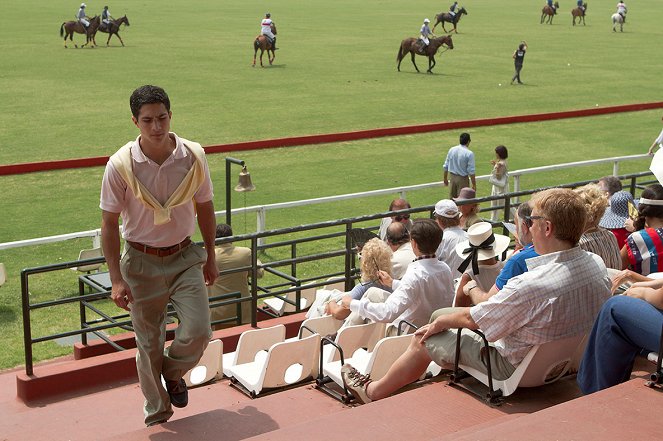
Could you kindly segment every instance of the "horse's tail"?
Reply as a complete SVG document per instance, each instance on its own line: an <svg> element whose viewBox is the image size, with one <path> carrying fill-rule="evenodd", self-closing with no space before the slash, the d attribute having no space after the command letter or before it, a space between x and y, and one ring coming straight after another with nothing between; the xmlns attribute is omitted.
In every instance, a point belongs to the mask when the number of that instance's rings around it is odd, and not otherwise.
<svg viewBox="0 0 663 441"><path fill-rule="evenodd" d="M401 45L399 45L396 61L399 62L402 58L403 49L402 46L402 42Z"/></svg>
<svg viewBox="0 0 663 441"><path fill-rule="evenodd" d="M63 22L60 29L60 36L63 37L64 35L64 26L66 22Z"/></svg>

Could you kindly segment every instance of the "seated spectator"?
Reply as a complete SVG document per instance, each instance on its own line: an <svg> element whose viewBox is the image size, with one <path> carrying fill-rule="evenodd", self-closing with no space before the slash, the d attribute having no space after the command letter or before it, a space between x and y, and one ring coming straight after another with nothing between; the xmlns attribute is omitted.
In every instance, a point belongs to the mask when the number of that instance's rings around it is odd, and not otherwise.
<svg viewBox="0 0 663 441"><path fill-rule="evenodd" d="M393 269L392 273L392 277L396 279L401 279L405 273L408 267L416 257L413 251L410 241L410 234L404 223L394 222L387 228L387 232L385 240L387 244L391 249L393 253L391 260Z"/></svg>
<svg viewBox="0 0 663 441"><path fill-rule="evenodd" d="M431 219L416 219L410 232L412 248L416 256L416 261L409 265L401 281L395 280L385 271L378 271L380 283L385 286L394 288L392 293L372 287L360 301L347 295L342 298L342 307L349 309L360 317L376 322L385 322L395 325L388 328L388 335L395 335L399 321L406 320L418 326L425 324L433 311L442 307L451 306L453 299L453 283L450 270L446 264L437 260L434 253L441 240L441 231Z"/></svg>
<svg viewBox="0 0 663 441"><path fill-rule="evenodd" d="M629 380L636 356L644 350L650 352L659 352L661 332L663 325L663 280L655 280L649 282L633 284L623 296L614 296L604 304L590 334L577 377L578 384L583 394L589 394Z"/></svg>
<svg viewBox="0 0 663 441"><path fill-rule="evenodd" d="M383 271L387 274L392 275L392 252L388 245L377 238L373 238L366 243L362 249L360 261L361 283L356 285L348 294L351 298L357 300L361 299L369 288L375 287L390 293L391 287L380 283L378 275L378 271ZM333 316L339 320L345 320L350 314L350 310L342 307L337 303L332 301L325 306L325 313Z"/></svg>
<svg viewBox="0 0 663 441"><path fill-rule="evenodd" d="M621 249L622 268L632 270L634 274L645 276L651 273L663 271L663 186L654 183L643 190L638 206L638 217L634 222L635 232L628 236L625 246ZM640 281L644 278L636 277L630 281Z"/></svg>
<svg viewBox="0 0 663 441"><path fill-rule="evenodd" d="M242 271L224 274L223 271L246 267L250 267L252 263L250 248L236 246L231 242L221 244L215 247L215 253L217 266L222 272L212 285L208 287L208 296L212 297L237 292L244 298L250 295L248 284L249 271ZM236 316L238 307L234 304L215 307L210 309L210 322L221 320ZM243 301L241 305L241 323L245 324L251 321L251 301ZM216 228L216 238L229 237L233 235L232 228L226 224L218 224ZM214 330L236 326L235 322L212 325ZM258 268L258 277L263 277L264 269ZM261 265L259 259L257 265Z"/></svg>
<svg viewBox="0 0 663 441"><path fill-rule="evenodd" d="M580 239L579 246L586 251L596 254L602 258L607 268L620 270L622 265L619 247L615 236L610 232L598 226L598 224L608 206L608 200L604 192L595 184L589 184L575 190L584 201L588 214L583 234Z"/></svg>
<svg viewBox="0 0 663 441"><path fill-rule="evenodd" d="M467 239L467 234L460 226L460 212L457 206L452 200L445 199L439 201L435 206L434 215L436 223L442 231L442 240L435 254L439 260L445 262L450 268L454 279L460 278L461 274L457 267L461 264L463 259L456 253L455 248L461 242Z"/></svg>
<svg viewBox="0 0 663 441"><path fill-rule="evenodd" d="M450 367L455 360L456 333L452 328L480 329L494 346L489 347L493 378L503 380L509 377L533 346L585 333L589 331L601 306L610 296L610 284L605 266L598 256L585 252L577 246L586 218L584 204L578 195L567 189L551 189L535 194L532 200L531 230L535 247L540 256L528 261L529 271L512 279L496 294L486 301L470 308L447 308L435 312L431 318L431 323L417 330L414 339L407 350L391 367L382 379L373 382L368 375L362 375L350 365L344 365L341 372L344 383L357 400L363 403L384 398L406 385L418 379L426 370L431 360L443 367ZM487 374L482 338L465 329L462 333L460 362Z"/></svg>
<svg viewBox="0 0 663 441"><path fill-rule="evenodd" d="M387 227L393 222L400 222L407 226L408 230L412 226L412 222L410 219L410 215L406 213L407 214L403 214L385 218L382 219L379 229L378 235L380 239L384 240L386 236ZM389 206L389 211L394 211L403 210L411 208L411 206L407 200L398 198L400 199L394 199Z"/></svg>
<svg viewBox="0 0 663 441"><path fill-rule="evenodd" d="M609 175L610 176L605 176L599 179L598 184L601 190L607 193L607 197L609 198L617 192L622 191L622 183L617 177Z"/></svg>
<svg viewBox="0 0 663 441"><path fill-rule="evenodd" d="M467 231L470 226L482 221L478 214L481 206L477 203L457 204L460 202L477 198L476 197L476 191L470 187L466 187L461 189L458 197L453 199L456 203L461 214L460 219L460 226L463 230Z"/></svg>
<svg viewBox="0 0 663 441"><path fill-rule="evenodd" d="M634 201L631 193L624 191L617 191L610 197L609 204L603 216L599 222L599 226L609 230L616 238L620 251L626 243L626 240L631 233L626 227L626 222L630 219L629 212L629 204L633 205Z"/></svg>
<svg viewBox="0 0 663 441"><path fill-rule="evenodd" d="M461 299L468 299L463 293L463 287L472 280L482 292L489 292L494 285L497 277L504 266L504 262L498 261L496 257L503 253L509 245L510 241L509 237L493 233L491 224L487 222L481 222L471 226L468 230L468 240L457 245L456 250L457 254L465 259L460 268L465 270L458 285L456 292L456 306L471 306L467 304L460 304Z"/></svg>

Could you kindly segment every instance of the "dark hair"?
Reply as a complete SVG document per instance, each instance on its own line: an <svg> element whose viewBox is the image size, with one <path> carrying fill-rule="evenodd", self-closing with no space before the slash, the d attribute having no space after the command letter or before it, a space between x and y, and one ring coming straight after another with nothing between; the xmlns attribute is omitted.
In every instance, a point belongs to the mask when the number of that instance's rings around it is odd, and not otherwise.
<svg viewBox="0 0 663 441"><path fill-rule="evenodd" d="M460 144L463 145L467 145L471 140L470 136L469 134L464 132L460 136Z"/></svg>
<svg viewBox="0 0 663 441"><path fill-rule="evenodd" d="M518 46L519 50L523 50L525 46L524 43L522 43Z"/></svg>
<svg viewBox="0 0 663 441"><path fill-rule="evenodd" d="M386 239L390 244L395 245L401 245L408 242L410 238L410 235L406 225L400 222L392 222L388 227L386 231Z"/></svg>
<svg viewBox="0 0 663 441"><path fill-rule="evenodd" d="M218 238L229 237L233 235L233 232L231 226L222 223L222 224L217 224L215 237Z"/></svg>
<svg viewBox="0 0 663 441"><path fill-rule="evenodd" d="M411 206L407 200L398 198L400 199L395 199L390 203L389 207L389 211L393 211L412 208L411 207ZM403 207L401 208L394 208L396 207Z"/></svg>
<svg viewBox="0 0 663 441"><path fill-rule="evenodd" d="M420 251L424 254L434 254L442 241L442 231L436 223L431 219L415 219L410 232L411 239L415 241Z"/></svg>
<svg viewBox="0 0 663 441"><path fill-rule="evenodd" d="M137 119L141 108L144 104L163 103L167 111L170 111L170 100L165 90L157 86L145 85L135 89L130 98L130 106L133 117Z"/></svg>
<svg viewBox="0 0 663 441"><path fill-rule="evenodd" d="M499 145L495 148L495 152L500 159L507 159L508 157L508 152L507 148L503 145Z"/></svg>
<svg viewBox="0 0 663 441"><path fill-rule="evenodd" d="M645 228L645 218L648 217L663 219L663 206L643 204L641 201L638 206L638 212L639 214L637 218L634 222L634 227L638 230ZM663 200L663 186L660 184L653 184L646 187L641 194L641 198L656 200Z"/></svg>
<svg viewBox="0 0 663 441"><path fill-rule="evenodd" d="M520 221L525 222L528 227L532 227L532 220L528 221L527 222L526 217L531 215L532 210L531 205L528 200L527 201L520 204L517 209L517 214Z"/></svg>
<svg viewBox="0 0 663 441"><path fill-rule="evenodd" d="M622 184L620 180L615 176L609 175L610 176L605 176L599 179L599 182L604 182L608 192L608 195L611 196L615 193L622 190Z"/></svg>

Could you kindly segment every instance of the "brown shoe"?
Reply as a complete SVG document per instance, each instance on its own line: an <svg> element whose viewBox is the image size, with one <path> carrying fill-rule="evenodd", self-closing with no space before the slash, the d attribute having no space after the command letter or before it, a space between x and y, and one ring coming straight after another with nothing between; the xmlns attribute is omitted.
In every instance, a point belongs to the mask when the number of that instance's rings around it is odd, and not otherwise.
<svg viewBox="0 0 663 441"><path fill-rule="evenodd" d="M369 403L372 401L367 394L367 387L372 381L369 375L362 375L359 371L348 364L344 364L341 369L341 377L346 388L350 391L357 401L363 404Z"/></svg>
<svg viewBox="0 0 663 441"><path fill-rule="evenodd" d="M170 398L171 403L174 407L181 408L186 407L188 403L188 390L184 379L180 379L179 381L175 380L166 380L166 388Z"/></svg>

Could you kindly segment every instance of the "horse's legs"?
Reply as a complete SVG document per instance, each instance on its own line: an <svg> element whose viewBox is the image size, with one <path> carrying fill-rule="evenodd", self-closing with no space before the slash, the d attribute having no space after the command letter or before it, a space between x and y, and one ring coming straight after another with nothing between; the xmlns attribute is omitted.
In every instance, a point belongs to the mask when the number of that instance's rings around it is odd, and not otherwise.
<svg viewBox="0 0 663 441"><path fill-rule="evenodd" d="M412 51L410 51L412 64L413 64L417 72L420 72L416 64L415 59L415 55L414 51L410 50Z"/></svg>
<svg viewBox="0 0 663 441"><path fill-rule="evenodd" d="M111 38L113 34L111 33L109 33L109 36L107 40L107 46L109 46L109 43Z"/></svg>
<svg viewBox="0 0 663 441"><path fill-rule="evenodd" d="M264 50L261 46L261 50L260 61L261 67L264 67L263 62L263 56Z"/></svg>
<svg viewBox="0 0 663 441"><path fill-rule="evenodd" d="M271 50L271 58L270 55L270 50L267 51L268 55L269 64L272 65L275 58L275 52L273 48Z"/></svg>
<svg viewBox="0 0 663 441"><path fill-rule="evenodd" d="M116 32L115 35L117 36L121 43L123 47L125 46L122 39L119 35L120 34Z"/></svg>
<svg viewBox="0 0 663 441"><path fill-rule="evenodd" d="M541 17L540 24L543 24L544 20L545 13L546 12L542 13Z"/></svg>

